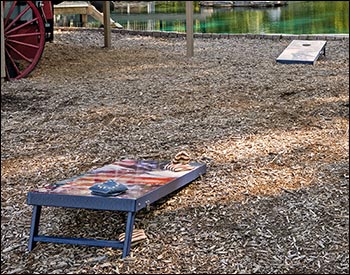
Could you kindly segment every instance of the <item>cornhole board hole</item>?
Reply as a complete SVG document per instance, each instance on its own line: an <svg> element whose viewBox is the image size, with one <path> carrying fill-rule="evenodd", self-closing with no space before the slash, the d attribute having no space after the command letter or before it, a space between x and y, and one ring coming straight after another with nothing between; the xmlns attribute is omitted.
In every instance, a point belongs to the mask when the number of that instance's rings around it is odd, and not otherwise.
<svg viewBox="0 0 350 275"><path fill-rule="evenodd" d="M305 64L312 64L314 65L317 60L322 53L325 57L326 51L326 47L327 41L319 40L293 40L284 51L280 54L276 60L277 62L287 64L298 64L296 63Z"/></svg>
<svg viewBox="0 0 350 275"><path fill-rule="evenodd" d="M84 245L106 247L110 247L122 249L122 258L128 256L130 252L135 215L140 210L148 206L154 202L183 187L191 182L206 172L206 165L202 163L190 162L191 170L176 172L164 169L164 165L168 162L163 162L152 160L140 160L124 159L112 163L78 176L39 188L30 191L27 195L27 204L33 205L33 209L28 248L30 252L35 246L37 242L47 242L78 245ZM115 240L106 240L87 238L74 238L63 236L55 236L39 235L39 226L42 206L52 207L75 208L103 210L121 211L127 213L127 219L125 225L125 237L123 241ZM96 195L92 195L89 187L97 183L101 183L111 179L127 186L128 190L119 195L107 197Z"/></svg>

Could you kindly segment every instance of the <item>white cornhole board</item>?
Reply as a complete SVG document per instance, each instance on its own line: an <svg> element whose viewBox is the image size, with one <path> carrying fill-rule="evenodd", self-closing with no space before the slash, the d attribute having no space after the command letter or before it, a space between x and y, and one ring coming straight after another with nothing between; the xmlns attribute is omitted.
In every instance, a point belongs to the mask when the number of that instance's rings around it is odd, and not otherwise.
<svg viewBox="0 0 350 275"><path fill-rule="evenodd" d="M280 63L291 64L301 63L306 64L313 64L313 66L321 53L325 56L325 49L327 41L319 40L314 41L312 40L293 40L288 46L280 55L276 60L276 61Z"/></svg>

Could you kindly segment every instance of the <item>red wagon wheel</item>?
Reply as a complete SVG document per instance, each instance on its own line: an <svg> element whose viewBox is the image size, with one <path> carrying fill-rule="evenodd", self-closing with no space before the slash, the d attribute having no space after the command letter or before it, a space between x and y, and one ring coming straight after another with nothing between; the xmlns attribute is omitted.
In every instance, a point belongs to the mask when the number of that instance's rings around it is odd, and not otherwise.
<svg viewBox="0 0 350 275"><path fill-rule="evenodd" d="M38 8L35 6L34 1L2 1L4 12L4 27L6 70L6 75L8 80L19 79L28 75L35 67L39 61L45 45L45 28L43 20Z"/></svg>

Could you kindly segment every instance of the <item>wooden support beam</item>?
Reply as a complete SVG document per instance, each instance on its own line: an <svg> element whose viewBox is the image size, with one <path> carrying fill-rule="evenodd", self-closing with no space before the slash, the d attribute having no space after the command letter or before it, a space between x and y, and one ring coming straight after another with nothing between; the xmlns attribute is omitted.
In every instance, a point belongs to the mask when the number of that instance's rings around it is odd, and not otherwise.
<svg viewBox="0 0 350 275"><path fill-rule="evenodd" d="M4 41L5 43L4 34L4 24L3 26L4 20L4 12L2 2L0 6L1 10L1 41L0 46L1 44L1 83L3 82L6 76L5 63L5 48Z"/></svg>
<svg viewBox="0 0 350 275"><path fill-rule="evenodd" d="M109 1L103 1L103 14L104 32L104 45L106 48L110 48L111 46L111 35L110 16L110 5Z"/></svg>
<svg viewBox="0 0 350 275"><path fill-rule="evenodd" d="M193 57L194 55L194 48L193 29L193 1L186 1L186 28L187 48L187 56L189 57Z"/></svg>

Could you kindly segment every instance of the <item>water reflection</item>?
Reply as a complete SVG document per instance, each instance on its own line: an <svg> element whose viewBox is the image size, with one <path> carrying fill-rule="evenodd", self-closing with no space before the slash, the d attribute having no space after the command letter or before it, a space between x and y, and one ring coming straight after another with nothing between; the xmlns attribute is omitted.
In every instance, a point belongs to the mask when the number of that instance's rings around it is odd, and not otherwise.
<svg viewBox="0 0 350 275"><path fill-rule="evenodd" d="M201 33L274 33L299 34L318 34L325 33L330 34L345 33L349 34L349 1L288 1L288 5L279 7L252 8L244 7L225 8L205 7L199 5L199 1L194 1L194 31ZM185 5L185 1L162 1L140 2L130 2L122 4L119 0L115 2L119 4L111 14L113 19L124 26L124 28L132 30L167 31L185 32L186 24Z"/></svg>

